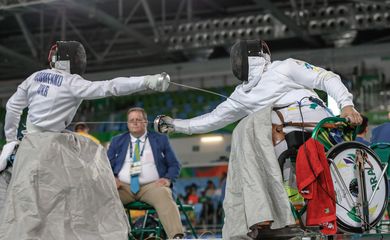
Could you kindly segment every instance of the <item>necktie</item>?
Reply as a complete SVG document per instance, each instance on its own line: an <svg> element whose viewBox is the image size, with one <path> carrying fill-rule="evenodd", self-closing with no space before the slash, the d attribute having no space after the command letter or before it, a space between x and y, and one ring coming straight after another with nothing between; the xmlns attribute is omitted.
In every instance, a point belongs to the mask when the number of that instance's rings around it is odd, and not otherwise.
<svg viewBox="0 0 390 240"><path fill-rule="evenodd" d="M140 187L139 182L139 174L134 174L136 175L131 175L131 192L133 192L135 194L139 191ZM133 161L134 163L140 161L140 140L141 139L137 138L134 150L133 159Z"/></svg>

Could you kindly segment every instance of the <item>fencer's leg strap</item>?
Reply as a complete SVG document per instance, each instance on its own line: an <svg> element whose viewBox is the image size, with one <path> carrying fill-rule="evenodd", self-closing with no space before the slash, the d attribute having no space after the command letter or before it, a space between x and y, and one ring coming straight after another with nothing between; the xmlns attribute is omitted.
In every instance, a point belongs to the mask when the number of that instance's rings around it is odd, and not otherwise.
<svg viewBox="0 0 390 240"><path fill-rule="evenodd" d="M303 122L305 123L299 122L287 122L282 125L284 126L303 127L314 128L319 123L317 122ZM335 128L339 127L342 123L326 123L322 125L325 128Z"/></svg>
<svg viewBox="0 0 390 240"><path fill-rule="evenodd" d="M277 115L280 120L281 124L276 124L272 123L272 138L273 146L275 146L281 142L285 139L285 135L283 131L283 128L284 118L281 112L277 110L273 110Z"/></svg>

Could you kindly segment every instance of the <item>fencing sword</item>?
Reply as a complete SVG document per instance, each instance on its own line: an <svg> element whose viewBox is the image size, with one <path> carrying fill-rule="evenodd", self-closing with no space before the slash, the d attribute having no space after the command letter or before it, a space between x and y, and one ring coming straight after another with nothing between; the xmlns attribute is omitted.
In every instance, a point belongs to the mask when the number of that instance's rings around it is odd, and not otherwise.
<svg viewBox="0 0 390 240"><path fill-rule="evenodd" d="M207 93L221 97L225 99L229 99L239 104L244 107L253 114L254 111L244 104L239 101L235 99L216 92L200 88L188 85L170 81L170 85L171 84L182 87ZM127 124L127 122L123 121L124 122L116 121L101 121L88 122L82 121L83 123L90 124L95 124L114 123L123 123ZM78 122L72 122L71 125L73 125L77 123ZM148 121L148 123L154 123L149 121Z"/></svg>
<svg viewBox="0 0 390 240"><path fill-rule="evenodd" d="M76 122L72 122L68 125L75 125L81 122L82 123L94 125L92 124L126 124L129 122L125 121L78 121ZM152 121L145 121L142 123L147 123L149 124L154 122Z"/></svg>
<svg viewBox="0 0 390 240"><path fill-rule="evenodd" d="M251 112L253 113L253 110L249 108L249 107L237 100L219 93L212 91L196 87L184 84L178 83L171 81L170 80L170 84L171 84L182 87L186 88L200 91L219 96L226 99L229 99L241 105Z"/></svg>

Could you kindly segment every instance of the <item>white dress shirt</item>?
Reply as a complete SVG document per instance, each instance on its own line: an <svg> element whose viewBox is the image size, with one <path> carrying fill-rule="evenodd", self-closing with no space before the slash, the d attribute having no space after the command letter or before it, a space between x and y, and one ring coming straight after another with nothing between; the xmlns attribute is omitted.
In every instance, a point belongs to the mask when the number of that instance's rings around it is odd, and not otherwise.
<svg viewBox="0 0 390 240"><path fill-rule="evenodd" d="M160 178L158 173L149 139L147 139L147 132L142 136L140 138L140 148L139 150L142 155L140 160L141 162L141 172L139 176L139 181L140 185L142 185L156 181ZM130 155L130 146L128 146L128 149L124 163L118 175L119 180L125 183L130 184L131 180L130 175L130 165L133 159ZM134 156L135 145L137 138L130 134L132 146L132 156Z"/></svg>

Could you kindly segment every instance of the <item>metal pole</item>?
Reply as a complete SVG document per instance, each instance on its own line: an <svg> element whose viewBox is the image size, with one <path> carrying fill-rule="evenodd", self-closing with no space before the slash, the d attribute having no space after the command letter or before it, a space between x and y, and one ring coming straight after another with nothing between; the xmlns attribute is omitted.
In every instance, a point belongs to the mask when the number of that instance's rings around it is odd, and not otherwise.
<svg viewBox="0 0 390 240"><path fill-rule="evenodd" d="M388 167L388 163L386 163L384 168L382 172L378 182L374 189L374 190L371 196L369 202L369 206L372 201L379 187L379 183L381 182Z"/></svg>

